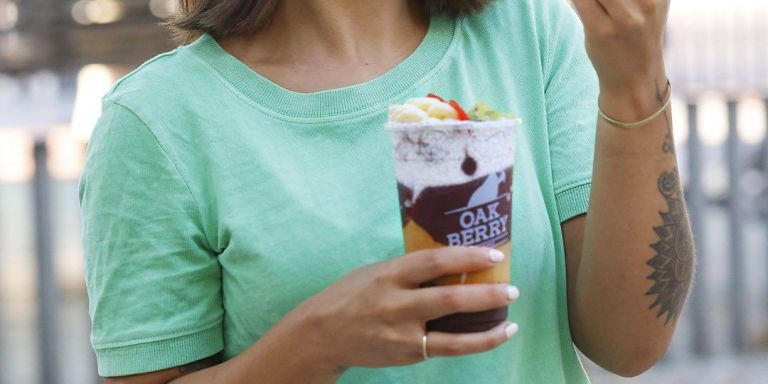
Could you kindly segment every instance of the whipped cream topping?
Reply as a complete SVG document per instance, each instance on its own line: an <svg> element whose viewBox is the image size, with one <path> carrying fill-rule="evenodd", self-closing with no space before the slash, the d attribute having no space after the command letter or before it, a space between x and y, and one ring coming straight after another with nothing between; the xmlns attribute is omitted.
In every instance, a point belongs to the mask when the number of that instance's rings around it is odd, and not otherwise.
<svg viewBox="0 0 768 384"><path fill-rule="evenodd" d="M411 189L415 200L426 187L442 186L466 183L478 177L495 172L500 172L513 165L514 156L515 129L519 124L519 120L502 119L498 121L488 122L461 121L391 122L386 125L391 137L397 172L397 181ZM465 172L463 165L467 158L473 158L474 168L470 175Z"/></svg>
<svg viewBox="0 0 768 384"><path fill-rule="evenodd" d="M400 105L389 106L389 122L385 125L391 136L396 164L398 182L411 189L415 200L424 188L465 183L479 177L503 171L514 164L515 128L521 124L520 120L495 111L482 102L477 102L468 115L455 100L445 101L433 93L426 97L411 98Z"/></svg>

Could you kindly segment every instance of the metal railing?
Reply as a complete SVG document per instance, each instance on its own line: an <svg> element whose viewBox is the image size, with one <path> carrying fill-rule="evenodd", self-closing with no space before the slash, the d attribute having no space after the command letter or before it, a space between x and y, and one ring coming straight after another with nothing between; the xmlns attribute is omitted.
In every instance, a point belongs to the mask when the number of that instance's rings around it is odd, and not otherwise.
<svg viewBox="0 0 768 384"><path fill-rule="evenodd" d="M727 270L727 295L721 299L726 300L729 350L739 353L755 348L746 341L754 326L748 321L747 298L756 296L758 305L764 302L761 297L768 298L768 292L755 292L746 285L749 281L746 271L753 268L763 268L764 279L768 279L768 265L750 265L745 257L744 223L757 218L765 234L764 239L768 239L768 134L759 148L752 148L752 155L757 155L758 161L745 165L745 147L739 138L738 104L737 100L728 100L727 104L728 118L728 136L724 146L728 178L727 195L723 202L707 194L701 183L703 176L703 156L700 137L697 104L691 102L687 104L689 134L686 147L688 158L688 182L686 188L686 195L698 256L697 274L686 315L691 325L691 352L700 356L713 354L712 334L714 330L709 319L712 315L711 307L712 293L705 288L709 285L706 277L714 266L709 262L718 256L728 262L724 263ZM704 212L718 206L727 211L728 242L726 254L714 255L706 243ZM756 196L747 196L742 188L744 175L750 170L762 173L762 192ZM757 331L768 332L768 308L763 304L761 308L764 318ZM756 249L763 255L762 260L768 260L768 245L763 244L762 249ZM768 97L764 101L764 113L768 122Z"/></svg>
<svg viewBox="0 0 768 384"><path fill-rule="evenodd" d="M34 204L34 219L36 255L38 305L37 309L39 369L41 383L57 383L58 379L55 371L57 352L59 351L58 334L56 327L58 316L58 293L55 285L56 277L54 269L52 239L52 216L50 192L50 179L47 169L47 154L45 142L37 142L34 147L35 174L33 180Z"/></svg>

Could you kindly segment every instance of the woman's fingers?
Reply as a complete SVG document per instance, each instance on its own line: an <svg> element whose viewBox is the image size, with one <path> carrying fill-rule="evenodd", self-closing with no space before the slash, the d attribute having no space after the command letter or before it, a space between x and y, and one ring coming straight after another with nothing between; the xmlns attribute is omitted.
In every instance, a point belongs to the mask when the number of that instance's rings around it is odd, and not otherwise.
<svg viewBox="0 0 768 384"><path fill-rule="evenodd" d="M438 356L452 356L463 355L487 351L497 347L506 341L515 334L518 330L517 324L505 322L490 330L483 332L459 334L436 332L429 332L427 335L427 352L431 357Z"/></svg>
<svg viewBox="0 0 768 384"><path fill-rule="evenodd" d="M503 261L505 256L502 252L492 248L474 247L447 247L413 252L394 261L398 281L402 283L413 287L441 276L467 272L473 272L490 268Z"/></svg>
<svg viewBox="0 0 768 384"><path fill-rule="evenodd" d="M430 320L454 313L463 312L477 312L502 307L513 303L520 294L518 288L504 284L468 284L466 285L453 285L432 287L413 290L409 297L409 301L405 306L410 313L417 314L421 319Z"/></svg>

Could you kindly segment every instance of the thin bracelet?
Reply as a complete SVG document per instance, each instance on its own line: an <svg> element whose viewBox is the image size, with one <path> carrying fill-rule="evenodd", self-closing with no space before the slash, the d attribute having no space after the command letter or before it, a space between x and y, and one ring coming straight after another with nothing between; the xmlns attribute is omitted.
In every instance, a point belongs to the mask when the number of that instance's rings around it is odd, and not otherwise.
<svg viewBox="0 0 768 384"><path fill-rule="evenodd" d="M663 113L667 110L671 103L671 84L668 80L667 87L669 94L666 102L659 110L649 117L644 119L637 122L627 123L618 121L607 116L598 105L598 110L600 117L604 119L606 122L615 127L625 129L630 129L642 126L647 124L651 122L657 118Z"/></svg>

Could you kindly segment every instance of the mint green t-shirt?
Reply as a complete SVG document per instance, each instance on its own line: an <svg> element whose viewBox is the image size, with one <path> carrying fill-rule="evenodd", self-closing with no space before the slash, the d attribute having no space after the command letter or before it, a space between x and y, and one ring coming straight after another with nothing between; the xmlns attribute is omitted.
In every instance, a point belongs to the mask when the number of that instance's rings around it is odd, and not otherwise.
<svg viewBox="0 0 768 384"><path fill-rule="evenodd" d="M210 35L153 59L120 81L105 98L103 113L91 140L80 190L93 343L101 376L117 376L154 371L189 363L220 352L228 359L245 350L295 306L356 268L403 254L403 246L392 151L384 126L387 106L431 91L469 105L477 99L521 117L525 124L518 130L514 178L512 283L520 287L521 298L509 308L509 319L519 324L520 332L498 349L477 355L435 359L409 366L377 369L350 368L339 383L474 383L588 383L575 352L568 326L561 222L586 212L590 188L597 96L597 79L584 50L582 26L565 0L497 0L484 12L464 17L434 16L424 41L404 62L379 77L359 85L306 94L291 92L265 79L225 52Z"/></svg>

